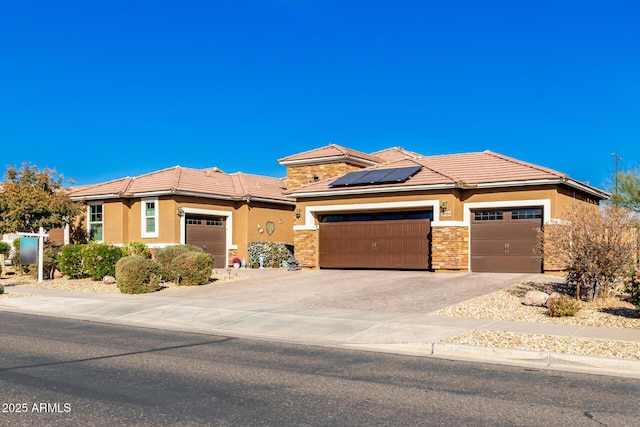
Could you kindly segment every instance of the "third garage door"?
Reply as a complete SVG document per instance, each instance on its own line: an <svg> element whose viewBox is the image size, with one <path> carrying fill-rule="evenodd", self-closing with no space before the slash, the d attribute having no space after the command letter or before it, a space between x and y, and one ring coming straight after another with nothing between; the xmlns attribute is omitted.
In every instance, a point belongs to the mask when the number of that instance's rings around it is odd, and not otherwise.
<svg viewBox="0 0 640 427"><path fill-rule="evenodd" d="M319 264L321 268L373 268L396 269L429 269L430 231L430 219L405 219L398 220L327 222L321 222L319 232Z"/></svg>
<svg viewBox="0 0 640 427"><path fill-rule="evenodd" d="M542 224L542 208L520 208L516 209L504 209L480 210L472 212L471 235L471 272L515 272L538 273L542 272L542 264L541 257L536 253L537 233Z"/></svg>

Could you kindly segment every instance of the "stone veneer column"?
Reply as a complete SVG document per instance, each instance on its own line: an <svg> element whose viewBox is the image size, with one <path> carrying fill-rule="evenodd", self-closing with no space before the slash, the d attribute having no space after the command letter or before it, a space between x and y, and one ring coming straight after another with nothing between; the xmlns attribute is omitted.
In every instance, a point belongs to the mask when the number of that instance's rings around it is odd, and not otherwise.
<svg viewBox="0 0 640 427"><path fill-rule="evenodd" d="M318 261L316 257L316 251L318 234L318 230L296 230L294 233L294 256L297 261L299 266L303 268L314 268L318 267Z"/></svg>
<svg viewBox="0 0 640 427"><path fill-rule="evenodd" d="M464 272L468 271L469 250L469 235L467 227L454 226L450 227L432 227L432 268L436 271L444 272L448 271L457 272Z"/></svg>
<svg viewBox="0 0 640 427"><path fill-rule="evenodd" d="M287 187L289 191L303 185L306 185L312 182L314 175L318 180L322 180L341 176L349 172L361 169L361 167L343 163L333 163L327 164L301 166L291 166L287 168Z"/></svg>

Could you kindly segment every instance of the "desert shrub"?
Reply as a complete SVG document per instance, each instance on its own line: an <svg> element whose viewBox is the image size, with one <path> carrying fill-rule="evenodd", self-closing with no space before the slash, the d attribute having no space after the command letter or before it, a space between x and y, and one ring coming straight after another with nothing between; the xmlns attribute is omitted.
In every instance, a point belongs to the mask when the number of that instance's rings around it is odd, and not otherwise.
<svg viewBox="0 0 640 427"><path fill-rule="evenodd" d="M177 277L172 270L172 263L175 258L186 253L193 252L203 253L202 249L196 246L190 245L173 245L162 248L154 249L154 259L158 264L160 268L160 273L165 280L170 281L175 281Z"/></svg>
<svg viewBox="0 0 640 427"><path fill-rule="evenodd" d="M3 294L4 292L4 288L0 283L0 294Z"/></svg>
<svg viewBox="0 0 640 427"><path fill-rule="evenodd" d="M59 270L59 264L58 257L61 252L61 246L57 245L49 244L45 244L43 251L43 274L44 278L52 279L54 274L55 270Z"/></svg>
<svg viewBox="0 0 640 427"><path fill-rule="evenodd" d="M635 307L636 311L640 312L640 270L634 270L624 279L625 287L625 291L630 294L629 300Z"/></svg>
<svg viewBox="0 0 640 427"><path fill-rule="evenodd" d="M176 257L171 264L171 269L177 280L179 285L188 286L202 285L210 282L212 270L214 262L213 257L209 254L201 252L188 252Z"/></svg>
<svg viewBox="0 0 640 427"><path fill-rule="evenodd" d="M147 293L157 291L160 286L160 276L158 264L147 258L137 255L130 255L132 256L122 257L116 262L115 271L116 283L122 293L133 294Z"/></svg>
<svg viewBox="0 0 640 427"><path fill-rule="evenodd" d="M11 245L3 241L0 241L0 254L3 255L7 258L8 258L11 252Z"/></svg>
<svg viewBox="0 0 640 427"><path fill-rule="evenodd" d="M148 247L144 243L140 242L129 242L124 244L122 248L123 252L123 256L136 255L142 256L147 258L151 258L151 253Z"/></svg>
<svg viewBox="0 0 640 427"><path fill-rule="evenodd" d="M58 266L61 272L71 279L76 279L85 277L85 273L83 265L83 254L85 247L84 245L68 245L61 248L59 255L57 255Z"/></svg>
<svg viewBox="0 0 640 427"><path fill-rule="evenodd" d="M111 245L95 243L90 243L85 248L83 252L83 265L87 275L95 280L100 280L106 276L115 276L115 265L119 259L123 257L123 252L121 248Z"/></svg>
<svg viewBox="0 0 640 427"><path fill-rule="evenodd" d="M254 265L259 264L260 255L263 255L263 267L273 267L278 268L282 266L282 262L287 260L293 256L293 246L287 243L275 242L257 241L255 242L250 242L248 246L249 256L249 264L253 266Z"/></svg>
<svg viewBox="0 0 640 427"><path fill-rule="evenodd" d="M563 295L559 297L554 297L550 298L547 302L548 314L553 317L574 316L580 309L580 302L575 299L570 297L566 295Z"/></svg>

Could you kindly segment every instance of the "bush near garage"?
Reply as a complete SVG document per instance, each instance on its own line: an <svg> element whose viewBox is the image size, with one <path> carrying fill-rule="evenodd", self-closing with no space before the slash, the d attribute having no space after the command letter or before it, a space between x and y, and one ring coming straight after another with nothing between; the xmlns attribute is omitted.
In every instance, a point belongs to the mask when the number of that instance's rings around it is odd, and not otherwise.
<svg viewBox="0 0 640 427"><path fill-rule="evenodd" d="M145 244L141 242L129 242L124 244L122 248L123 252L123 256L135 255L139 255L147 258L151 258L151 252Z"/></svg>
<svg viewBox="0 0 640 427"><path fill-rule="evenodd" d="M157 291L160 287L161 278L159 265L150 259L137 255L131 255L122 258L115 264L115 272L116 282L118 287L122 293L131 294L136 294L147 293Z"/></svg>
<svg viewBox="0 0 640 427"><path fill-rule="evenodd" d="M82 250L82 257L84 270L87 275L94 280L101 280L106 276L115 276L115 266L118 260L122 258L124 254L123 250L119 247L106 244L90 243Z"/></svg>
<svg viewBox="0 0 640 427"><path fill-rule="evenodd" d="M177 283L182 286L194 286L206 284L210 282L214 261L213 257L207 253L191 251L178 256L171 261L171 271L176 277Z"/></svg>
<svg viewBox="0 0 640 427"><path fill-rule="evenodd" d="M178 278L173 270L172 272L172 263L175 258L186 253L192 252L203 253L202 249L196 246L190 245L173 245L162 248L158 248L153 251L153 258L160 268L160 273L165 281L174 281Z"/></svg>
<svg viewBox="0 0 640 427"><path fill-rule="evenodd" d="M566 295L561 295L563 296L549 298L546 304L548 309L548 314L552 317L558 317L573 316L581 309L580 302L573 298Z"/></svg>
<svg viewBox="0 0 640 427"><path fill-rule="evenodd" d="M252 266L259 265L260 255L263 255L263 266L278 268L282 266L283 261L286 261L293 256L293 245L281 242L254 241L256 242L250 242L248 246L249 256L249 264Z"/></svg>

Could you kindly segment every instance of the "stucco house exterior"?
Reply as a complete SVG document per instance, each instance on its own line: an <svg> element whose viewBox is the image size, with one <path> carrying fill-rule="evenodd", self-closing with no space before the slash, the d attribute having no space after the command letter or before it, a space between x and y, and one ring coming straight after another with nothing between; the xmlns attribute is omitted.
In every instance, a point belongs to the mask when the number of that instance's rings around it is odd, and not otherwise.
<svg viewBox="0 0 640 427"><path fill-rule="evenodd" d="M550 272L562 269L551 259L543 259L536 250L538 229L553 226L564 210L577 203L597 204L610 196L606 192L572 179L565 174L489 151L433 156L424 156L398 148L367 154L332 144L317 149L279 159L279 163L287 167L287 196L296 201L294 232L295 255L300 265L307 268L373 268L428 269L441 272Z"/></svg>
<svg viewBox="0 0 640 427"><path fill-rule="evenodd" d="M234 256L249 258L247 250L250 241L270 241L294 244L296 260L302 268L371 268L432 270L438 272L551 272L561 270L562 266L536 252L538 230L553 226L566 210L578 203L596 205L610 197L608 193L575 180L560 172L489 151L427 156L395 147L369 154L332 144L279 159L288 172L285 179L240 173L228 174L216 169L191 169L177 166L139 176L69 189L70 198L86 203L86 226L94 240L117 244L140 241L152 247L180 244L196 244L214 255L216 267L227 267Z"/></svg>
<svg viewBox="0 0 640 427"><path fill-rule="evenodd" d="M134 177L128 177L107 182L70 188L68 193L72 199L86 203L86 216L84 220L92 240L114 244L141 242L152 248L180 244L195 244L214 256L215 268L226 268L235 256L249 260L247 249L249 241L264 241L293 243L293 215L295 200L286 197L284 193L286 186L284 179L241 173L228 174L216 168L204 169L193 169L177 166Z"/></svg>

